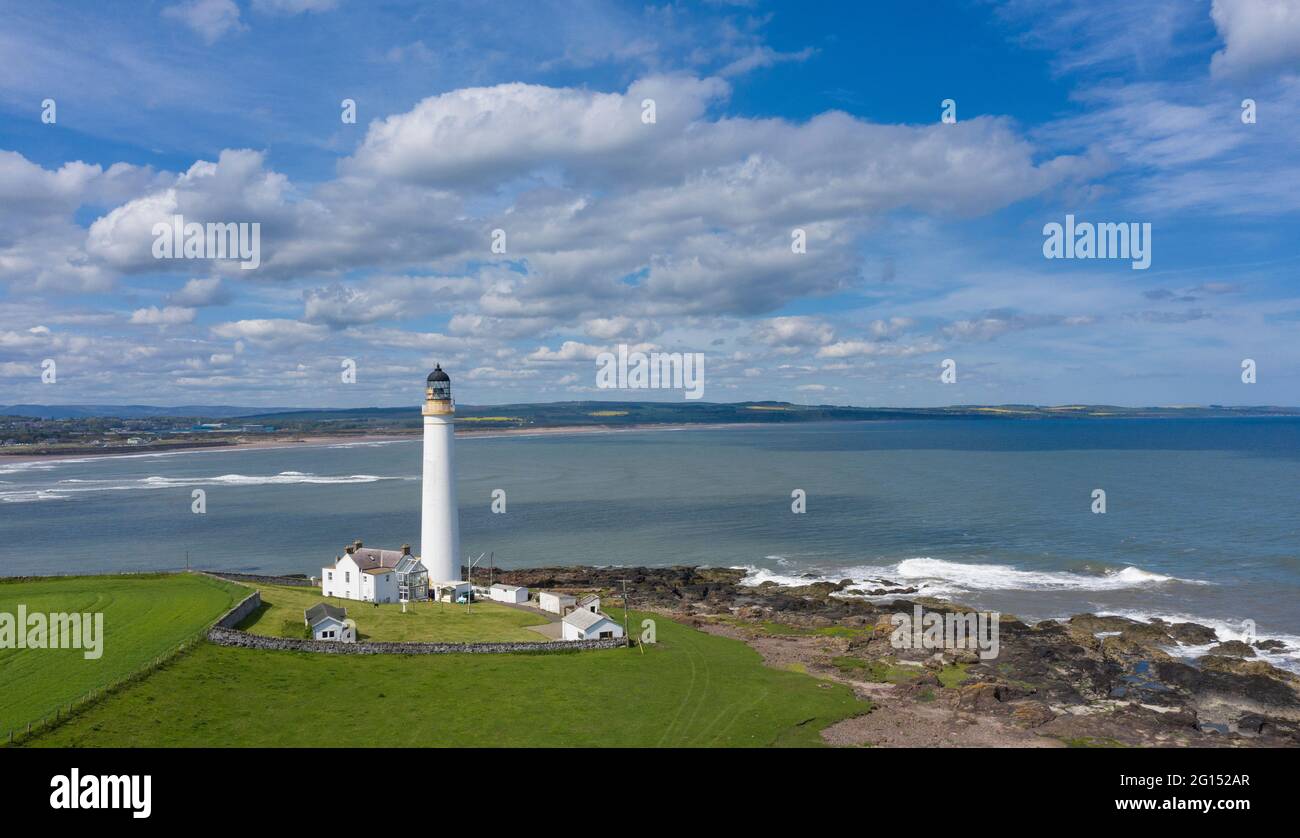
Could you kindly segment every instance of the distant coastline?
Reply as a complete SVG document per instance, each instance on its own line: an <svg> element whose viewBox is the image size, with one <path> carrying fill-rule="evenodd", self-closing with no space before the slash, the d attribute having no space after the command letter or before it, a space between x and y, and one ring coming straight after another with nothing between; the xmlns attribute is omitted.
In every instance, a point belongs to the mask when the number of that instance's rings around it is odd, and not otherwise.
<svg viewBox="0 0 1300 838"><path fill-rule="evenodd" d="M415 438L421 433L421 416L414 408L382 408L287 410L261 414L232 415L233 407L173 408L92 405L68 406L13 405L0 408L0 461L77 457L126 456L200 450L218 450L392 441ZM1272 406L1195 406L1127 407L1100 405L963 405L929 408L907 408L801 405L784 402L703 403L699 402L559 402L492 406L457 406L458 433L467 436L504 436L789 425L817 422L997 420L1090 422L1100 419L1149 419L1300 418L1300 408ZM181 411L200 409L212 412L206 416Z"/></svg>
<svg viewBox="0 0 1300 838"><path fill-rule="evenodd" d="M419 432L395 432L384 434L321 434L306 436L211 442L195 441L156 446L116 447L110 449L89 447L71 450L7 452L0 448L0 462L13 463L70 459L158 456L174 453L214 452L259 449L291 449L320 446L377 444L419 440ZM724 429L740 427L769 426L764 423L686 423L613 426L585 425L547 427L458 430L457 437L486 438L578 435L654 431L671 431L695 429Z"/></svg>

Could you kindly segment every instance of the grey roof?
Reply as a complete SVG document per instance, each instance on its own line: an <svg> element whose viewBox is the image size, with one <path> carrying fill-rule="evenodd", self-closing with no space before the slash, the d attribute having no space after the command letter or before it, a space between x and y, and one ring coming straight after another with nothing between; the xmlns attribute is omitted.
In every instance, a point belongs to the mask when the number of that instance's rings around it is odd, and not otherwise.
<svg viewBox="0 0 1300 838"><path fill-rule="evenodd" d="M557 597L562 601L567 600L576 602L576 597L570 594L559 592L544 591L539 593L542 595L547 595Z"/></svg>
<svg viewBox="0 0 1300 838"><path fill-rule="evenodd" d="M327 603L319 603L307 609L303 612L309 625L315 625L327 617L342 621L346 618L346 609L341 607L331 605Z"/></svg>
<svg viewBox="0 0 1300 838"><path fill-rule="evenodd" d="M563 618L563 622L567 623L574 626L580 630L585 630L603 620L608 619L605 615L583 609L579 609L569 613Z"/></svg>
<svg viewBox="0 0 1300 838"><path fill-rule="evenodd" d="M491 585L491 589L505 591L515 591L520 590L523 586L510 585L499 583Z"/></svg>
<svg viewBox="0 0 1300 838"><path fill-rule="evenodd" d="M599 602L600 598L597 594L590 594L581 598L578 602L579 605L585 605L592 602Z"/></svg>

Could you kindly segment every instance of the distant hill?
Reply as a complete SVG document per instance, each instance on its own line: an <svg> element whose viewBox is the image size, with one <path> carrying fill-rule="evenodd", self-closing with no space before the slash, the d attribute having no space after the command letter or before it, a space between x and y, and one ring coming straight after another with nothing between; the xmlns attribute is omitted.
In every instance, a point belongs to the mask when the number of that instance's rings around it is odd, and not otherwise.
<svg viewBox="0 0 1300 838"><path fill-rule="evenodd" d="M0 415L17 416L46 419L89 418L144 418L168 416L173 417L190 417L227 418L259 412L266 412L269 408L213 405L191 405L168 407L145 405L55 405L18 404L0 406ZM275 411L287 411L293 408L274 408Z"/></svg>

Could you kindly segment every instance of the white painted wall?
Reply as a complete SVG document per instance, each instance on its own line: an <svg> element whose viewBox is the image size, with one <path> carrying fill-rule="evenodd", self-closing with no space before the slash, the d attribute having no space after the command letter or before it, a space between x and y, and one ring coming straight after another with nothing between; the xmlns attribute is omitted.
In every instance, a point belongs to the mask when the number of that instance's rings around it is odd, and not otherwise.
<svg viewBox="0 0 1300 838"><path fill-rule="evenodd" d="M458 511L454 478L454 413L442 415L424 415L422 509L421 524L421 561L428 571L430 580L446 581L460 579Z"/></svg>
<svg viewBox="0 0 1300 838"><path fill-rule="evenodd" d="M527 587L517 587L510 589L506 586L499 587L494 585L490 590L489 596L493 600L506 603L518 604L528 602L529 594Z"/></svg>
<svg viewBox="0 0 1300 838"><path fill-rule="evenodd" d="M321 586L322 594L328 597L338 597L358 600L362 599L362 574L353 558L348 554L337 561L334 568L322 568Z"/></svg>
<svg viewBox="0 0 1300 838"><path fill-rule="evenodd" d="M546 592L539 593L539 606L544 610L553 613L563 615L565 607L571 608L576 605L576 599L569 595Z"/></svg>
<svg viewBox="0 0 1300 838"><path fill-rule="evenodd" d="M562 623L562 640L571 640L599 639L602 632L613 632L613 637L618 638L623 637L623 630L620 624L607 617L602 617L602 619L584 631L566 622Z"/></svg>
<svg viewBox="0 0 1300 838"><path fill-rule="evenodd" d="M327 617L312 627L313 638L317 640L327 640L345 642L355 642L356 638L354 629L342 621L331 617ZM332 637L326 635L332 632Z"/></svg>

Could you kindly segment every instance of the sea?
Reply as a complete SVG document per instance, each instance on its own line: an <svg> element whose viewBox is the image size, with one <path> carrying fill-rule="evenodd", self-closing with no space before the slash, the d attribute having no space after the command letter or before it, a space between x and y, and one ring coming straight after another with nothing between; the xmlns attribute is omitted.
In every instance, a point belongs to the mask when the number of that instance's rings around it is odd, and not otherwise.
<svg viewBox="0 0 1300 838"><path fill-rule="evenodd" d="M1261 657L1300 672L1300 418L1212 419L952 419L701 427L564 434L464 435L455 443L463 552L499 568L557 565L649 566L701 565L743 568L751 584L854 580L846 595L885 599L901 588L1035 621L1085 612L1194 621L1214 626L1223 638L1277 638L1288 648ZM192 568L315 575L354 540L382 547L419 546L420 442L403 440L0 462L0 575L81 574ZM204 510L196 513L193 490L203 489ZM1097 512L1097 489L1105 493L1105 512ZM504 513L492 508L504 492Z"/></svg>

